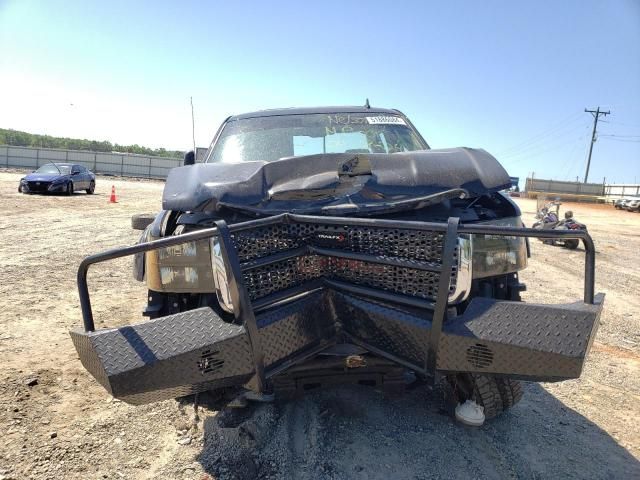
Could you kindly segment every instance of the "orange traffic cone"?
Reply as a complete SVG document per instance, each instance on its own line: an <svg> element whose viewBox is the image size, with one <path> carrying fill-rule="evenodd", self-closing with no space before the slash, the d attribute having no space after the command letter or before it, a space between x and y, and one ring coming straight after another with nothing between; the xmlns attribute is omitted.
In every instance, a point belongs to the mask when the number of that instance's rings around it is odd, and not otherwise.
<svg viewBox="0 0 640 480"><path fill-rule="evenodd" d="M115 187L116 186L112 185L111 193L109 201L109 203L117 203L115 188Z"/></svg>

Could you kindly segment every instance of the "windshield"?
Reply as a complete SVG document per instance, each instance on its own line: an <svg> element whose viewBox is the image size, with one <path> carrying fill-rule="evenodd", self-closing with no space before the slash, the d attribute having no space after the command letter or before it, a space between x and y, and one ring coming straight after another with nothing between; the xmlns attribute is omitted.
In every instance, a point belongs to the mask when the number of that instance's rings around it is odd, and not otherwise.
<svg viewBox="0 0 640 480"><path fill-rule="evenodd" d="M70 174L71 167L70 166L50 164L46 164L36 170L36 173L61 175L60 174L66 175Z"/></svg>
<svg viewBox="0 0 640 480"><path fill-rule="evenodd" d="M393 153L428 149L429 148L401 116L376 113L342 113L340 114L321 114L287 115L251 118L232 121L226 124L214 147L209 153L207 162L235 163L246 161L273 161L287 157L327 153Z"/></svg>

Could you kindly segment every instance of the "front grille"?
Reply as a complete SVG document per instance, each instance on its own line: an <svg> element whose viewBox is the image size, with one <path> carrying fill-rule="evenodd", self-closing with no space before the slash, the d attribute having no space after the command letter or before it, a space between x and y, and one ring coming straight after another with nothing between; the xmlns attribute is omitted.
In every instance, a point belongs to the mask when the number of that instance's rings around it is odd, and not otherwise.
<svg viewBox="0 0 640 480"><path fill-rule="evenodd" d="M437 296L444 234L440 232L370 226L292 223L270 225L232 233L231 238L243 267L243 279L251 301L321 278L336 280L426 300L435 300ZM266 263L259 260L278 254L284 254L300 248L300 255ZM450 293L455 289L457 249L456 248ZM351 253L367 257L356 259L340 257ZM388 265L375 260L390 260L402 265Z"/></svg>
<svg viewBox="0 0 640 480"><path fill-rule="evenodd" d="M29 191L34 192L44 192L48 191L48 187L50 186L51 182L39 181L41 182L29 181L28 184Z"/></svg>
<svg viewBox="0 0 640 480"><path fill-rule="evenodd" d="M388 291L426 299L434 299L437 295L437 285L440 274L428 271L341 258L315 255L303 255L245 271L243 277L252 300L322 277L349 282L354 284Z"/></svg>
<svg viewBox="0 0 640 480"><path fill-rule="evenodd" d="M279 224L231 234L241 262L252 260L309 244L370 255L391 257L429 262L440 263L444 236L442 232L433 232L394 228L382 228L357 226L345 226L314 224ZM344 237L341 241L322 238L329 235Z"/></svg>

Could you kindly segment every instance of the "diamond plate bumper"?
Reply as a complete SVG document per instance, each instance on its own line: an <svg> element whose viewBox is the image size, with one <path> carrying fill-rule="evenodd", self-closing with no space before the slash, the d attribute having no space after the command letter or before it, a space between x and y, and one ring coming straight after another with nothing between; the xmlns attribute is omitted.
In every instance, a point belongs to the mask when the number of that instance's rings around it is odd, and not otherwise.
<svg viewBox="0 0 640 480"><path fill-rule="evenodd" d="M559 381L579 377L596 332L604 299L604 294L597 294L593 304L578 303L554 305L543 305L478 298L472 300L464 314L449 320L444 324L437 353L436 369L440 372L471 372L501 375L533 381ZM338 310L345 311L344 329L354 342L383 356L394 359L419 371L424 354L424 345L428 344L431 334L431 321L423 316L398 311L391 307L337 294Z"/></svg>
<svg viewBox="0 0 640 480"><path fill-rule="evenodd" d="M245 327L224 322L210 308L201 308L136 325L90 332L75 330L70 333L83 365L113 396L133 404L141 404L233 385L244 385L256 375L250 341ZM451 319L444 324L437 356L437 370L444 372L474 372L505 375L535 381L554 381L577 378L580 374L596 330L604 296L597 295L594 304L538 305L478 298L472 300L464 315ZM432 322L423 313L330 288L317 291L301 299L257 315L258 332L263 351L266 378L271 378L291 366L304 361L339 340L348 340L360 345L378 355L425 374L425 346L429 344Z"/></svg>
<svg viewBox="0 0 640 480"><path fill-rule="evenodd" d="M434 379L436 372L478 372L534 380L555 381L579 377L597 327L604 295L594 295L595 247L587 231L548 231L488 225L459 225L458 218L449 218L446 224L358 218L318 217L285 214L227 226L221 219L214 227L88 256L78 268L78 285L85 329L70 332L83 365L113 395L134 405L234 385L245 385L257 391L264 391L268 381L294 365L303 363L334 343L353 342L375 354ZM95 331L86 274L92 264L192 241L206 240L215 236L219 242L235 323L225 322L209 308L201 308L132 326ZM461 316L449 316L447 307L453 278L459 273L455 262L460 235L492 235L582 240L585 247L584 302L564 305L539 305L480 298L471 300ZM426 271L430 276L414 290L406 290L405 284ZM337 244L325 245L326 237L336 239ZM291 260L282 270L273 266ZM383 282L370 281L370 277L384 278Z"/></svg>

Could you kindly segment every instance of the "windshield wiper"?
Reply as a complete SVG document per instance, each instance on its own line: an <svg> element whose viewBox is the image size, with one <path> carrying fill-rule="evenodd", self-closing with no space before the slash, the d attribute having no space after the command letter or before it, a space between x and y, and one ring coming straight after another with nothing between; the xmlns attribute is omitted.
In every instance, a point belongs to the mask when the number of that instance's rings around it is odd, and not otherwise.
<svg viewBox="0 0 640 480"><path fill-rule="evenodd" d="M353 203L338 205L331 205L323 207L319 210L323 213L337 214L338 210L341 214L356 213L360 215L367 215L383 213L392 213L400 211L413 210L440 203L445 200L449 199L458 198L463 199L469 197L469 193L466 189L458 188L454 188L433 194L405 199L380 203L361 204Z"/></svg>

